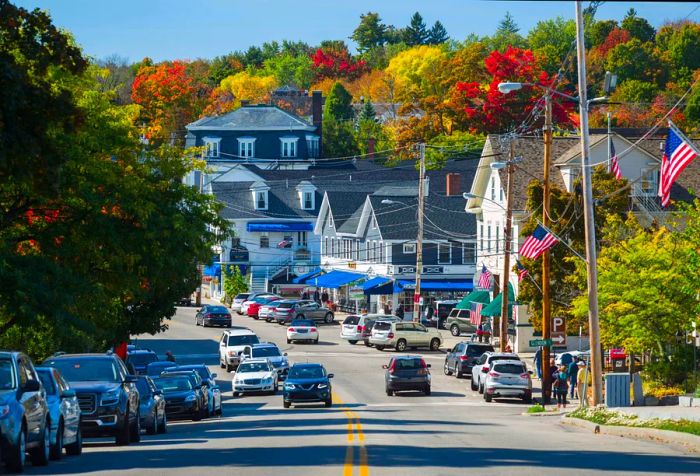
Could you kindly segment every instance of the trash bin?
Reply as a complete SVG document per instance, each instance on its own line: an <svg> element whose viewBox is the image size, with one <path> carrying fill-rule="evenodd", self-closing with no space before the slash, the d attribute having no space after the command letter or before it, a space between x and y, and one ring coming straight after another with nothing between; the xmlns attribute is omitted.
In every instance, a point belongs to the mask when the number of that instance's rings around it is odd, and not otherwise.
<svg viewBox="0 0 700 476"><path fill-rule="evenodd" d="M609 373L605 375L605 403L607 407L630 407L630 377L629 373Z"/></svg>

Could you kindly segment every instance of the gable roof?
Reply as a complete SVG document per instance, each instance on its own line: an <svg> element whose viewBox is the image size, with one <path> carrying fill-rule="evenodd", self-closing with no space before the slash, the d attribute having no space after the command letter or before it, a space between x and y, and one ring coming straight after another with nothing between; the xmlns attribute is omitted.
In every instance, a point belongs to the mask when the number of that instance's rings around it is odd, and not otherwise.
<svg viewBox="0 0 700 476"><path fill-rule="evenodd" d="M220 116L204 117L186 126L188 131L197 130L261 131L267 130L290 131L317 131L315 127L299 117L276 106L264 105L242 107Z"/></svg>
<svg viewBox="0 0 700 476"><path fill-rule="evenodd" d="M288 219L315 218L321 203L321 195L315 191L315 208L311 210L301 209L298 192L295 187L271 187L268 191L268 205L267 210L256 210L251 187L255 182L213 182L211 185L213 194L224 206L220 213L221 218L228 219L263 218Z"/></svg>
<svg viewBox="0 0 700 476"><path fill-rule="evenodd" d="M624 160L626 150L634 147L650 158L660 163L661 157L658 147L659 139L655 138L639 140L639 138L627 138L613 132L611 135L619 141L622 141L625 145L625 149L616 151L620 160ZM554 158L554 163L556 166L568 163L573 163L573 165L580 166L581 152L580 143L574 145L559 157ZM602 144L607 144L607 134L591 134L589 148L591 149ZM656 152L653 151L656 147Z"/></svg>

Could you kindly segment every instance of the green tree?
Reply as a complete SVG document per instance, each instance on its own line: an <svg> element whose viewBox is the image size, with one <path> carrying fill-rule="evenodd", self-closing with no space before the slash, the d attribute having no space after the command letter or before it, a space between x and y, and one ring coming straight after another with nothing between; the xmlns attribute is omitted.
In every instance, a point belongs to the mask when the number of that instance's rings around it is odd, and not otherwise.
<svg viewBox="0 0 700 476"><path fill-rule="evenodd" d="M434 45L445 43L449 40L449 36L447 31L443 24L439 21L436 21L430 30L428 36L427 43Z"/></svg>
<svg viewBox="0 0 700 476"><path fill-rule="evenodd" d="M651 25L646 19L637 16L637 12L634 8L630 8L627 13L621 24L622 28L630 33L632 37L644 42L653 41L656 33L655 29Z"/></svg>
<svg viewBox="0 0 700 476"><path fill-rule="evenodd" d="M360 112L358 115L358 122L366 121L377 122L376 117L376 112L374 107L370 99L366 99Z"/></svg>
<svg viewBox="0 0 700 476"><path fill-rule="evenodd" d="M340 121L348 121L354 119L354 112L352 106L352 97L345 87L341 83L336 81L331 88L325 102L324 109L324 118L334 119Z"/></svg>
<svg viewBox="0 0 700 476"><path fill-rule="evenodd" d="M266 60L260 73L265 76L274 76L279 85L293 85L301 89L308 89L311 85L314 79L313 62L308 55L294 56L287 54L282 54Z"/></svg>
<svg viewBox="0 0 700 476"><path fill-rule="evenodd" d="M539 21L528 33L527 40L530 48L539 56L548 60L549 66L546 70L551 73L555 73L559 68L565 57L572 49L576 35L576 29L574 20L566 20L560 16L553 19Z"/></svg>
<svg viewBox="0 0 700 476"><path fill-rule="evenodd" d="M635 38L627 42L619 44L610 50L605 63L606 69L617 74L620 82L630 79L636 79L655 83L661 85L665 83L667 73L667 69L661 59L657 55L651 42L644 43Z"/></svg>
<svg viewBox="0 0 700 476"><path fill-rule="evenodd" d="M618 27L618 22L615 20L602 20L598 21L595 21L590 25L587 33L591 43L591 46L598 46L605 42L611 32Z"/></svg>
<svg viewBox="0 0 700 476"><path fill-rule="evenodd" d="M225 299L229 304L235 296L240 293L247 292L248 290L248 285L246 280L242 274L239 267L235 264L230 266L224 266L223 271L223 288L225 295Z"/></svg>
<svg viewBox="0 0 700 476"><path fill-rule="evenodd" d="M669 69L674 80L687 84L691 82L693 73L700 68L700 35L700 24L687 22L679 24L664 25L658 32L656 44L664 53L669 62Z"/></svg>
<svg viewBox="0 0 700 476"><path fill-rule="evenodd" d="M410 21L409 25L403 31L403 42L410 46L423 45L427 43L429 35L425 22L419 12L415 12Z"/></svg>
<svg viewBox="0 0 700 476"><path fill-rule="evenodd" d="M526 41L519 33L520 29L510 12L506 12L505 16L499 23L499 25L495 33L492 37L486 37L481 40L486 43L488 49L491 50L505 51L508 46L513 46L519 48L524 48L526 45Z"/></svg>
<svg viewBox="0 0 700 476"><path fill-rule="evenodd" d="M634 79L630 79L621 83L617 88L613 94L612 102L632 103L643 108L649 108L649 106L659 92L659 89L656 84L651 83Z"/></svg>
<svg viewBox="0 0 700 476"><path fill-rule="evenodd" d="M324 117L322 130L323 152L325 157L333 158L338 157L349 157L359 153L359 148L355 138L354 129L353 125L351 121L341 121L336 119Z"/></svg>
<svg viewBox="0 0 700 476"><path fill-rule="evenodd" d="M359 52L363 53L375 48L383 46L386 41L386 25L382 23L381 19L378 13L373 12L369 12L360 16L360 22L350 38L357 43Z"/></svg>
<svg viewBox="0 0 700 476"><path fill-rule="evenodd" d="M697 129L700 129L700 85L696 85L691 92L688 98L686 107L685 112L687 118L691 124L693 126Z"/></svg>

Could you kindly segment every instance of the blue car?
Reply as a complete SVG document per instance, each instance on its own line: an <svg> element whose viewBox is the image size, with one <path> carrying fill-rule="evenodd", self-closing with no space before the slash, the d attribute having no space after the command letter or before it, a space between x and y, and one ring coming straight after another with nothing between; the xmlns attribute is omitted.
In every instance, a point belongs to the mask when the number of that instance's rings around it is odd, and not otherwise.
<svg viewBox="0 0 700 476"><path fill-rule="evenodd" d="M162 391L165 398L166 406L166 413L169 418L189 418L195 421L201 420L203 413L203 400L201 396L201 389L193 385L188 375L184 373L165 373L160 377L154 381L157 388Z"/></svg>
<svg viewBox="0 0 700 476"><path fill-rule="evenodd" d="M334 374L328 374L322 364L304 363L296 363L290 369L283 388L283 404L284 408L289 408L292 404L303 403L323 402L327 408L332 406L332 390L330 380Z"/></svg>
<svg viewBox="0 0 700 476"><path fill-rule="evenodd" d="M217 374L211 372L207 366L203 364L197 364L193 365L180 365L171 370L181 371L186 370L193 370L197 372L202 380L202 383L206 386L208 394L208 415L212 416L222 416L222 410L221 391L216 381Z"/></svg>
<svg viewBox="0 0 700 476"><path fill-rule="evenodd" d="M70 386L57 369L48 367L37 367L36 369L46 393L47 402L51 419L51 446L50 453L51 459L61 459L64 447L68 455L80 455L82 451L82 435L80 427L81 412L76 393Z"/></svg>
<svg viewBox="0 0 700 476"><path fill-rule="evenodd" d="M161 374L167 370L172 369L178 365L174 363L169 361L156 361L158 362L153 362L147 365L145 372L145 375L150 377L154 379L158 378Z"/></svg>
<svg viewBox="0 0 700 476"><path fill-rule="evenodd" d="M153 435L154 434L167 432L167 419L165 405L165 398L161 390L157 389L152 379L144 375L140 375L136 381L136 387L139 393L140 398L139 402L140 408L141 427L146 429L147 434Z"/></svg>
<svg viewBox="0 0 700 476"><path fill-rule="evenodd" d="M157 354L155 352L148 350L132 350L127 353L126 364L127 366L134 374L139 375L145 374L148 364L159 361Z"/></svg>

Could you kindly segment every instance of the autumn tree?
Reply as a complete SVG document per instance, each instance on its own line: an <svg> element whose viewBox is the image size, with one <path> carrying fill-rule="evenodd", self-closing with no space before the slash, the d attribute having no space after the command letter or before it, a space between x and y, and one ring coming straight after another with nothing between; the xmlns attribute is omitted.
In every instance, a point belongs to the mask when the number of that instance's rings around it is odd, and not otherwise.
<svg viewBox="0 0 700 476"><path fill-rule="evenodd" d="M318 48L311 58L313 62L313 66L317 81L327 78L334 79L342 79L352 80L358 78L368 70L365 61L352 58L347 47L344 42L330 42L325 45Z"/></svg>
<svg viewBox="0 0 700 476"><path fill-rule="evenodd" d="M375 48L383 46L386 41L386 25L382 21L378 13L373 12L369 12L360 16L360 23L350 38L357 43L359 52L363 53Z"/></svg>
<svg viewBox="0 0 700 476"><path fill-rule="evenodd" d="M700 57L697 53L700 49L700 24L685 21L678 24L669 24L661 27L656 38L656 44L669 63L669 70L672 79L684 83L690 83L694 72L700 69Z"/></svg>
<svg viewBox="0 0 700 476"><path fill-rule="evenodd" d="M618 44L609 51L605 64L607 70L615 72L620 83L628 79L637 79L659 84L664 84L668 73L667 68L661 59L657 55L651 42L643 43L638 39L634 38L627 42Z"/></svg>
<svg viewBox="0 0 700 476"><path fill-rule="evenodd" d="M588 28L587 35L593 48L603 43L614 29L618 28L618 22L615 20L600 20L596 21L593 21Z"/></svg>
<svg viewBox="0 0 700 476"><path fill-rule="evenodd" d="M306 55L293 56L289 54L281 54L265 61L260 73L262 75L275 78L276 83L280 85L293 85L300 89L308 89L314 80L313 63L310 57Z"/></svg>
<svg viewBox="0 0 700 476"><path fill-rule="evenodd" d="M656 33L655 29L651 25L646 19L637 16L636 9L630 8L627 13L621 24L622 28L630 33L632 37L637 39L643 43L653 41Z"/></svg>
<svg viewBox="0 0 700 476"><path fill-rule="evenodd" d="M254 103L265 102L269 99L271 91L279 85L273 76L260 76L251 74L246 71L242 71L226 78L222 81L220 87L214 90L210 99L210 105L205 111L206 114L219 114L227 112L240 106L241 100L248 100Z"/></svg>

